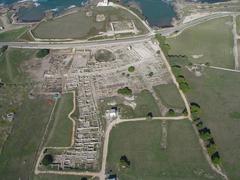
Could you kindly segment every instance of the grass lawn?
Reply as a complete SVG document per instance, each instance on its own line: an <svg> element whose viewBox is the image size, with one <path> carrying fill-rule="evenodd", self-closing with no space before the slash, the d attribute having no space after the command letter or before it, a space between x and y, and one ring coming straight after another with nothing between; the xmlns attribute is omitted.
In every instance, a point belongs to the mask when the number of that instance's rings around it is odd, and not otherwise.
<svg viewBox="0 0 240 180"><path fill-rule="evenodd" d="M186 30L182 33L179 36L167 39L167 43L169 43L171 47L169 54L174 55L187 55L192 63L205 63L209 61L210 65L229 68L234 68L233 44L232 23L232 17L218 18L220 19L211 20L205 23L198 25Z"/></svg>
<svg viewBox="0 0 240 180"><path fill-rule="evenodd" d="M191 89L187 94L190 101L198 103L203 111L202 119L207 125L211 130L219 150L221 156L223 161L223 165L229 178L233 180L238 180L240 176L240 168L239 164L240 160L240 140L239 142L240 133L239 129L240 125L240 98L239 94L240 86L240 78L239 73L228 72L219 70L207 69L203 72L203 77L196 77L188 71L186 70L184 74L191 87Z"/></svg>
<svg viewBox="0 0 240 180"><path fill-rule="evenodd" d="M237 42L238 46L238 51L239 57L238 55L238 60L240 63L240 40L239 38Z"/></svg>
<svg viewBox="0 0 240 180"><path fill-rule="evenodd" d="M22 28L21 28L5 32L1 33L0 34L0 42L3 41L13 41L18 39L18 37L22 35L27 29L28 28L24 27Z"/></svg>
<svg viewBox="0 0 240 180"><path fill-rule="evenodd" d="M10 128L13 128L4 145L0 157L0 179L6 180L21 179L31 179L33 169L37 151L45 129L52 107L51 105L48 105L47 100L41 97L37 97L30 100L27 95L32 88L31 86L8 86L0 89L0 115L5 114L9 110L14 110L16 113L15 118L12 123L8 123ZM25 83L30 79L20 67L23 62L28 60L35 54L35 50L19 49L8 49L0 59L0 76L6 83ZM4 129L6 124L0 124L0 130ZM0 133L2 136L2 131Z"/></svg>
<svg viewBox="0 0 240 180"><path fill-rule="evenodd" d="M162 129L160 121L136 122L128 122L119 125L112 130L109 143L109 151L107 159L107 169L112 171L118 174L121 180L134 180L138 179L157 180L161 179L164 180L199 180L208 179L210 175L213 179L217 179L216 175L211 170L202 152L196 136L189 121L185 120L183 121L167 122L168 135L167 140L167 149L165 150L161 149L161 141ZM131 164L129 169L122 169L118 166L121 155L126 155L128 158Z"/></svg>
<svg viewBox="0 0 240 180"><path fill-rule="evenodd" d="M155 90L157 94L165 105L169 108L175 108L184 109L185 107L184 103L178 91L177 87L173 84L167 84L165 85L161 85L154 87L154 91Z"/></svg>
<svg viewBox="0 0 240 180"><path fill-rule="evenodd" d="M60 99L58 99L57 105L56 105L53 118L53 123L52 123L50 132L48 137L47 146L56 147L63 147L68 146L71 144L72 130L72 125L73 127L72 121L68 118L68 114L72 111L73 107L73 94L71 93L67 93L69 94L63 94Z"/></svg>
<svg viewBox="0 0 240 180"><path fill-rule="evenodd" d="M24 81L25 82L29 79L26 75L22 70L20 65L25 61L26 61L32 58L35 54L36 50L24 49L16 49L10 48L12 49L8 49L0 58L0 77L4 82L13 83L20 83Z"/></svg>
<svg viewBox="0 0 240 180"><path fill-rule="evenodd" d="M56 175L46 174L43 174L39 175L35 175L33 179L34 180L81 180L82 177L78 176L64 175ZM90 180L90 177L86 177L89 179ZM91 180L96 180L95 178Z"/></svg>
<svg viewBox="0 0 240 180"><path fill-rule="evenodd" d="M236 21L237 27L237 31L240 36L240 16L237 16Z"/></svg>
<svg viewBox="0 0 240 180"><path fill-rule="evenodd" d="M134 20L136 27L143 33L147 32L147 29L143 25L136 17L124 10L111 7L96 7L92 10L92 16L86 16L87 11L86 9L82 9L76 13L46 21L39 24L33 31L33 35L37 38L47 39L51 38L60 39L68 38L73 39L85 39L99 34L99 32L105 32L110 29L110 21L127 20ZM105 21L99 22L96 21L96 14L104 14L106 18Z"/></svg>
<svg viewBox="0 0 240 180"><path fill-rule="evenodd" d="M36 158L36 153L44 131L47 122L51 111L52 107L47 104L47 100L41 98L33 99L35 100L30 100L26 97L21 105L17 111L16 118L14 121L13 129L5 144L2 152L0 156L0 171L1 179L7 180L20 179L31 179L32 171L34 167L34 163Z"/></svg>
<svg viewBox="0 0 240 180"><path fill-rule="evenodd" d="M161 116L161 114L158 106L156 101L150 92L146 90L143 90L142 92L136 95L136 100L135 100L137 105L134 111L135 117L146 117L149 112L152 112L153 116Z"/></svg>

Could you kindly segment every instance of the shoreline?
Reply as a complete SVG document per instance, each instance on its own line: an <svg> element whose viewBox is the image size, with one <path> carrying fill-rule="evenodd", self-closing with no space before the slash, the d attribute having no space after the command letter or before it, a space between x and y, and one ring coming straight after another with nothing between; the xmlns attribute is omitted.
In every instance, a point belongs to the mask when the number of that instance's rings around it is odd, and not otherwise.
<svg viewBox="0 0 240 180"><path fill-rule="evenodd" d="M9 18L12 24L36 24L40 22L45 19L51 19L56 17L60 17L64 15L75 11L80 8L83 8L89 6L95 5L101 0L86 0L85 3L82 3L78 5L71 5L68 7L61 10L51 9L46 10L42 12L42 16L38 19L34 20L28 20L20 19L18 14L21 8L35 8L41 5L37 2L30 0L23 1L19 1L12 4L4 4L0 5L0 14L9 13L13 14ZM207 4L213 4L211 3L193 2L184 0L182 1L178 0L174 0L168 4L173 8L173 10L175 14L175 18L173 16L170 23L165 25L155 24L149 23L148 19L150 19L143 13L143 9L141 7L140 2L132 1L127 2L123 2L123 0L121 0L116 3L128 8L134 12L142 19L148 23L153 29L159 29L173 27L182 22L184 22L185 18L192 15L193 13L188 14L184 14L183 10L184 6L191 5L198 6L196 5ZM225 3L223 2L218 2L221 3Z"/></svg>

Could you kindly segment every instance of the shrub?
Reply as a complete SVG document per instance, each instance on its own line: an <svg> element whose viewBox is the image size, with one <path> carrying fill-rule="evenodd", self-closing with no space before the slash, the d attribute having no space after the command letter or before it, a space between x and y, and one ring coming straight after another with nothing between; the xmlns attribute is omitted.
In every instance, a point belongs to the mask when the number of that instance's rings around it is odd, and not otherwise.
<svg viewBox="0 0 240 180"><path fill-rule="evenodd" d="M128 71L132 73L133 72L135 71L135 67L134 66L130 66L128 69Z"/></svg>
<svg viewBox="0 0 240 180"><path fill-rule="evenodd" d="M52 164L53 160L53 156L51 154L47 154L47 156L46 154L42 160L42 164L45 166L49 166L48 165Z"/></svg>
<svg viewBox="0 0 240 180"><path fill-rule="evenodd" d="M213 163L217 165L221 164L221 160L220 156L218 152L215 152L211 157Z"/></svg>
<svg viewBox="0 0 240 180"><path fill-rule="evenodd" d="M36 55L37 58L43 58L49 54L50 50L48 49L42 49L38 51Z"/></svg>
<svg viewBox="0 0 240 180"><path fill-rule="evenodd" d="M120 89L119 88L117 92L119 93L118 94L130 96L132 95L132 90L130 88L126 87Z"/></svg>
<svg viewBox="0 0 240 180"><path fill-rule="evenodd" d="M130 162L127 157L128 156L125 155L121 156L120 161L120 165L122 168L126 168L130 167Z"/></svg>

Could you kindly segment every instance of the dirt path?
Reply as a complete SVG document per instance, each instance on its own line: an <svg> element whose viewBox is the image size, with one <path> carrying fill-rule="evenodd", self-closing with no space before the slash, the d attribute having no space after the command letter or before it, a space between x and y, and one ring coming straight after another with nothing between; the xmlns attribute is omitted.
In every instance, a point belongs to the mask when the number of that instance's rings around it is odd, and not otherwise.
<svg viewBox="0 0 240 180"><path fill-rule="evenodd" d="M233 30L234 44L233 50L235 62L235 70L239 70L239 61L238 46L238 39L237 28L236 19L236 15L231 16L233 17L233 28L232 32Z"/></svg>
<svg viewBox="0 0 240 180"><path fill-rule="evenodd" d="M231 72L240 73L240 70L238 70L226 68L214 66L207 66L204 64L194 64L196 65L204 67L218 70L227 71Z"/></svg>
<svg viewBox="0 0 240 180"><path fill-rule="evenodd" d="M47 171L42 171L38 170L38 167L42 158L44 150L47 148L56 149L67 149L72 147L74 143L75 131L75 120L70 116L75 112L76 108L76 104L75 91L70 92L73 93L73 107L72 111L68 114L68 118L72 121L73 125L72 135L71 140L71 145L67 147L43 147L44 142L45 142L47 137L46 137L48 133L50 122L52 121L56 106L58 101L56 100L53 108L47 125L44 133L43 138L40 144L38 152L40 152L37 157L38 157L34 172L36 174L38 174L46 172ZM42 149L41 151L39 150Z"/></svg>
<svg viewBox="0 0 240 180"><path fill-rule="evenodd" d="M50 123L52 121L54 112L55 110L55 108L57 104L57 100L56 99L51 113L47 124L45 130L41 141L39 145L39 147L37 151L37 161L35 167L34 173L37 174L39 174L38 168L38 164L39 165L42 158L42 154L44 153L42 153L44 149L43 147L44 143L46 140L47 135Z"/></svg>

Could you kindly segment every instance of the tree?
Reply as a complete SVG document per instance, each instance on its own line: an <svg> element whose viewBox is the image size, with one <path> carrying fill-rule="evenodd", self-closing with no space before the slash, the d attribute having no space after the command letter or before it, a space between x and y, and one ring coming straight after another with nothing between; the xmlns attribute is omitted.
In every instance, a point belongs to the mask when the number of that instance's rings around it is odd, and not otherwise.
<svg viewBox="0 0 240 180"><path fill-rule="evenodd" d="M191 112L194 119L199 118L202 112L201 109L200 105L199 105L196 103L193 102L189 105L191 105Z"/></svg>
<svg viewBox="0 0 240 180"><path fill-rule="evenodd" d="M8 47L9 46L5 45L1 47L0 52L0 53L4 53L8 48Z"/></svg>
<svg viewBox="0 0 240 180"><path fill-rule="evenodd" d="M53 156L50 154L46 154L42 160L42 164L45 166L47 166L51 164L52 164L53 160Z"/></svg>
<svg viewBox="0 0 240 180"><path fill-rule="evenodd" d="M133 72L135 71L135 67L134 66L130 66L128 69L128 71L132 73Z"/></svg>
<svg viewBox="0 0 240 180"><path fill-rule="evenodd" d="M149 77L151 77L155 74L152 72L151 72L149 73Z"/></svg>
<svg viewBox="0 0 240 180"><path fill-rule="evenodd" d="M132 95L132 90L130 88L126 87L122 88L117 90L119 91L117 91L119 95L120 94L130 96Z"/></svg>
<svg viewBox="0 0 240 180"><path fill-rule="evenodd" d="M126 168L130 167L130 162L127 157L128 156L125 155L121 156L120 161L120 165L122 168Z"/></svg>
<svg viewBox="0 0 240 180"><path fill-rule="evenodd" d="M221 160L220 156L218 152L215 152L211 157L213 163L217 165L221 164Z"/></svg>
<svg viewBox="0 0 240 180"><path fill-rule="evenodd" d="M207 62L204 64L209 67L211 65L209 64L211 63Z"/></svg>
<svg viewBox="0 0 240 180"><path fill-rule="evenodd" d="M42 49L38 51L36 55L37 58L43 58L49 54L50 50L48 49Z"/></svg>
<svg viewBox="0 0 240 180"><path fill-rule="evenodd" d="M172 116L175 115L175 111L173 109L169 109L168 114Z"/></svg>
<svg viewBox="0 0 240 180"><path fill-rule="evenodd" d="M81 180L87 180L87 178L86 177L82 177Z"/></svg>
<svg viewBox="0 0 240 180"><path fill-rule="evenodd" d="M147 115L147 117L151 119L152 117L153 119L153 113L151 112L150 111Z"/></svg>

